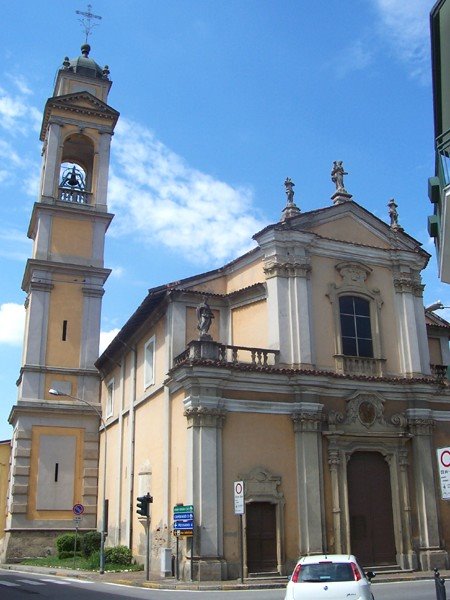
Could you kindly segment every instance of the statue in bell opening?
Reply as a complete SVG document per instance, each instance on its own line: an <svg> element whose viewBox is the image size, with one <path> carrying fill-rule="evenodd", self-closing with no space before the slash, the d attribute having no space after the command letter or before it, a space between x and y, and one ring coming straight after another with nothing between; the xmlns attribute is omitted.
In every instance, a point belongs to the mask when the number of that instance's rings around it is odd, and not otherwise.
<svg viewBox="0 0 450 600"><path fill-rule="evenodd" d="M343 167L343 161L333 161L333 167L331 173L331 178L336 187L336 191L342 191L346 192L344 185L344 175L348 174Z"/></svg>
<svg viewBox="0 0 450 600"><path fill-rule="evenodd" d="M207 301L207 297L205 296L202 303L197 307L196 312L198 323L197 328L200 333L200 337L206 337L211 338L208 334L214 315Z"/></svg>

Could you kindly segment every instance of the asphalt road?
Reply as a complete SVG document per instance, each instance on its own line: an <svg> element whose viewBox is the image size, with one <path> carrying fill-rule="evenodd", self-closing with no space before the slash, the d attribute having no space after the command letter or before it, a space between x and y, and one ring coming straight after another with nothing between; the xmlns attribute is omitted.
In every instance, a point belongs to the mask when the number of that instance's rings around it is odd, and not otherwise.
<svg viewBox="0 0 450 600"><path fill-rule="evenodd" d="M140 588L54 576L11 571L0 571L0 600L24 600L28 598L38 600L50 599L59 600L85 600L120 599L175 600L191 599L193 595L201 600L284 600L284 590L206 591L169 591ZM374 583L372 589L376 600L436 600L434 581L409 581L394 583ZM450 589L450 583L446 586Z"/></svg>

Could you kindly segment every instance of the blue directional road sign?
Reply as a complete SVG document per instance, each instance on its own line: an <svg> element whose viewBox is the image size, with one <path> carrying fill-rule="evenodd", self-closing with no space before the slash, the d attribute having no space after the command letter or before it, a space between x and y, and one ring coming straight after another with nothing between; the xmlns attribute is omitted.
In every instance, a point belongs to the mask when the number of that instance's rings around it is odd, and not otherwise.
<svg viewBox="0 0 450 600"><path fill-rule="evenodd" d="M174 507L174 523L173 527L175 535L189 536L193 536L194 524L194 509L193 505L179 505Z"/></svg>

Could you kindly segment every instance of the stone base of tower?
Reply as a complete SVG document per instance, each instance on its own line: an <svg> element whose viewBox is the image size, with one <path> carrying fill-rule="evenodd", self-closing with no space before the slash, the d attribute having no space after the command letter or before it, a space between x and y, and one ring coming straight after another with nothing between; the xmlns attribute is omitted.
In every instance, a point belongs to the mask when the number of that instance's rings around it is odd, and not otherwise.
<svg viewBox="0 0 450 600"><path fill-rule="evenodd" d="M6 532L5 537L0 542L0 563L17 563L26 558L34 558L50 556L57 554L56 543L56 538L61 535L67 533L71 533L74 531L62 530L36 530L16 530Z"/></svg>
<svg viewBox="0 0 450 600"><path fill-rule="evenodd" d="M203 557L201 558L194 558L192 577L194 581L221 581L227 579L227 564L224 559ZM189 580L191 576L191 568L190 561L186 560L182 570L185 580Z"/></svg>

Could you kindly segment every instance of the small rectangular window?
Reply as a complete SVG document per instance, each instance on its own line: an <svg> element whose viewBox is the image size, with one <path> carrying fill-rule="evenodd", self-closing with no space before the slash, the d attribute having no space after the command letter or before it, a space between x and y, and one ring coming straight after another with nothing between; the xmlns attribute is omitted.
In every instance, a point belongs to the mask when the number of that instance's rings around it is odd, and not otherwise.
<svg viewBox="0 0 450 600"><path fill-rule="evenodd" d="M107 385L106 411L106 417L113 415L114 407L114 380L111 380Z"/></svg>
<svg viewBox="0 0 450 600"><path fill-rule="evenodd" d="M67 320L63 320L62 329L62 341L66 341L67 339L67 324L68 324Z"/></svg>
<svg viewBox="0 0 450 600"><path fill-rule="evenodd" d="M155 335L145 344L144 351L144 387L146 388L154 384L154 378L155 356Z"/></svg>
<svg viewBox="0 0 450 600"><path fill-rule="evenodd" d="M56 483L58 480L58 476L59 464L57 463L55 463L55 467L54 480Z"/></svg>

